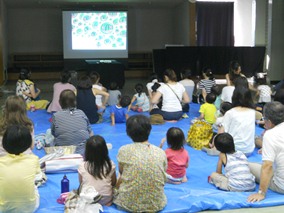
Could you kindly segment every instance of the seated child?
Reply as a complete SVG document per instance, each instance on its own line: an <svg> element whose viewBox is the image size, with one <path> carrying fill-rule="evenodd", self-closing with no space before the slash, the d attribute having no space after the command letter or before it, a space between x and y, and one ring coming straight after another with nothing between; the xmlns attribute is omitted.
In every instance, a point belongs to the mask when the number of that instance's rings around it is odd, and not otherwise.
<svg viewBox="0 0 284 213"><path fill-rule="evenodd" d="M166 138L161 139L160 148L162 148L166 140L167 140L168 147L165 151L167 157L168 165L166 173L168 183L179 184L187 181L186 173L186 169L188 166L189 160L189 156L187 150L185 150L183 146L185 142L185 137L183 131L179 128L175 127L171 127L167 132Z"/></svg>
<svg viewBox="0 0 284 213"><path fill-rule="evenodd" d="M214 102L215 107L216 105L217 110L220 110L220 107L222 102L221 97L221 93L222 91L220 86L218 85L216 85L211 88L211 93L214 93L216 96L216 100Z"/></svg>
<svg viewBox="0 0 284 213"><path fill-rule="evenodd" d="M115 165L113 161L109 157L107 145L104 138L98 135L94 135L87 139L84 157L85 162L82 162L78 169L79 181L82 185L86 185L93 186L96 190L102 197L98 202L102 205L110 206L112 204L113 194L113 188L116 183L116 178Z"/></svg>
<svg viewBox="0 0 284 213"><path fill-rule="evenodd" d="M217 111L217 115L218 114L215 122L213 126L214 130L218 130L218 126L222 123L223 119L224 116L227 111L233 108L232 103L228 102L223 102L222 104L221 102L219 114Z"/></svg>
<svg viewBox="0 0 284 213"><path fill-rule="evenodd" d="M118 103L121 96L121 92L118 89L117 83L115 82L111 82L110 85L110 89L108 90L109 96L108 102L107 102L109 106L110 106L114 105Z"/></svg>
<svg viewBox="0 0 284 213"><path fill-rule="evenodd" d="M200 116L196 119L200 120L204 120L203 119L210 124L214 124L216 120L215 115L217 110L215 105L214 104L214 103L216 99L216 95L214 93L210 93L206 95L206 103L202 104L199 111L200 112Z"/></svg>
<svg viewBox="0 0 284 213"><path fill-rule="evenodd" d="M214 141L215 146L218 151L220 151L216 172L213 172L209 178L209 182L213 184L218 188L222 190L229 191L253 191L255 188L255 177L251 173L248 165L248 161L245 155L241 152L235 150L234 139L230 134L226 133L220 133L215 136ZM224 166L225 174L222 174L222 166Z"/></svg>
<svg viewBox="0 0 284 213"><path fill-rule="evenodd" d="M147 93L143 92L143 85L139 83L135 85L135 89L136 93L133 97L130 104L128 108L128 110L132 109L134 111L142 112L149 111L150 107L150 104L149 99L146 94ZM131 105L135 102L136 100L136 104L135 105Z"/></svg>
<svg viewBox="0 0 284 213"><path fill-rule="evenodd" d="M33 142L32 137L30 131L27 127L19 125L10 125L7 129L3 136L3 147L7 152L8 154L0 158L0 205L0 212L34 212L38 208L39 204L39 194L36 186L35 185L35 180L36 174L41 173L38 157L32 154L24 154L23 152L29 148L33 149Z"/></svg>
<svg viewBox="0 0 284 213"><path fill-rule="evenodd" d="M128 111L127 107L129 106L130 102L130 97L128 96L122 96L118 104L114 105L112 105L110 110L111 116L111 125L115 125L115 123L125 123L129 116L128 115Z"/></svg>

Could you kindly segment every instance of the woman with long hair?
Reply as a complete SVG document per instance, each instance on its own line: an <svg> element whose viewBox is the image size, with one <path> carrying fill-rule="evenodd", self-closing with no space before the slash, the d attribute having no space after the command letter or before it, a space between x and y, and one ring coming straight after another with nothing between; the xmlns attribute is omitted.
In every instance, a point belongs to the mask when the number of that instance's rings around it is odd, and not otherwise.
<svg viewBox="0 0 284 213"><path fill-rule="evenodd" d="M27 127L33 136L34 132L33 125L32 121L28 118L26 108L26 104L22 97L14 95L7 97L4 106L1 119L0 120L0 144L1 142L0 149L0 156L5 155L6 153L3 148L2 145L2 137L8 126L15 125L22 125ZM31 149L29 149L25 152L31 153Z"/></svg>

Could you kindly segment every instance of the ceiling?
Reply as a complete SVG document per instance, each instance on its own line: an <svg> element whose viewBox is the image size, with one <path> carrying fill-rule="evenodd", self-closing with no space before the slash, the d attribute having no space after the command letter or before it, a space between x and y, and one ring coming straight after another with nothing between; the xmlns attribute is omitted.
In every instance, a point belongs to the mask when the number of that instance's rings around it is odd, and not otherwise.
<svg viewBox="0 0 284 213"><path fill-rule="evenodd" d="M188 0L4 0L5 4L6 4L7 8L59 8L63 9L70 8L74 9L75 8L81 8L79 9L86 8L84 9L93 8L102 9L109 8L107 9L114 8L122 8L126 9L135 8L141 8L139 9L146 8L173 8L179 5L184 2L188 2Z"/></svg>

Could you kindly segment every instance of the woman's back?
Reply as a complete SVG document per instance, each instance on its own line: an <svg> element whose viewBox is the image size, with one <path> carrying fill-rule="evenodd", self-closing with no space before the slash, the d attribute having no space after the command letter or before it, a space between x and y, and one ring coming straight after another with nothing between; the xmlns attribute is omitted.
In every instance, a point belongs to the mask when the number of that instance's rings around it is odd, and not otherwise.
<svg viewBox="0 0 284 213"><path fill-rule="evenodd" d="M163 100L162 109L163 111L172 112L181 111L182 109L182 107L180 101L182 100L183 92L185 92L185 89L183 85L179 83L174 83L176 84L163 84L156 90L159 92L163 95Z"/></svg>
<svg viewBox="0 0 284 213"><path fill-rule="evenodd" d="M164 193L164 184L166 180L165 172L167 165L166 156L163 150L153 145L140 143L135 143L133 144L126 145L120 148L117 158L119 163L123 168L123 172L121 177L122 181L119 190L119 195L115 198L114 203L131 212L155 212L163 209L166 204L166 197Z"/></svg>
<svg viewBox="0 0 284 213"><path fill-rule="evenodd" d="M49 106L47 110L49 112L56 112L62 109L59 103L59 97L62 91L65 90L69 89L73 91L77 90L76 89L72 84L68 83L67 83L58 82L53 85L53 97L52 101Z"/></svg>
<svg viewBox="0 0 284 213"><path fill-rule="evenodd" d="M96 98L91 88L89 89L84 89L78 88L77 91L77 108L82 110L85 113L89 120L91 124L93 124L95 123L99 120L99 116L97 112L98 110L96 103Z"/></svg>
<svg viewBox="0 0 284 213"><path fill-rule="evenodd" d="M235 149L244 153L252 153L255 147L254 141L255 127L255 110L249 108L241 107L235 107L225 113L223 120L223 124L224 128L227 133L231 134L234 139Z"/></svg>
<svg viewBox="0 0 284 213"><path fill-rule="evenodd" d="M32 81L28 80L18 80L16 84L16 95L18 96L22 96L24 99L26 103L28 103L32 101L31 97L28 96L23 93L28 93L29 95L30 91L29 86L34 84Z"/></svg>

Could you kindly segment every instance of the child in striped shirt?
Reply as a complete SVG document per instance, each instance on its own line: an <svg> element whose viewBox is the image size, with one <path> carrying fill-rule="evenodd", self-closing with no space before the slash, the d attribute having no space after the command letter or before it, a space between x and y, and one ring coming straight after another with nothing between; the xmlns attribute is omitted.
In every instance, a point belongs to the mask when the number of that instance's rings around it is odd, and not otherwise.
<svg viewBox="0 0 284 213"><path fill-rule="evenodd" d="M255 188L255 178L250 171L248 164L248 161L246 157L243 153L239 151L235 151L234 141L232 136L227 133L220 133L222 134L217 134L213 140L213 142L217 150L220 151L218 163L216 172L214 172L209 176L208 181L214 185L219 189L227 191L233 191L237 192L246 191L253 191ZM224 167L225 174L222 174L222 169L223 165Z"/></svg>

